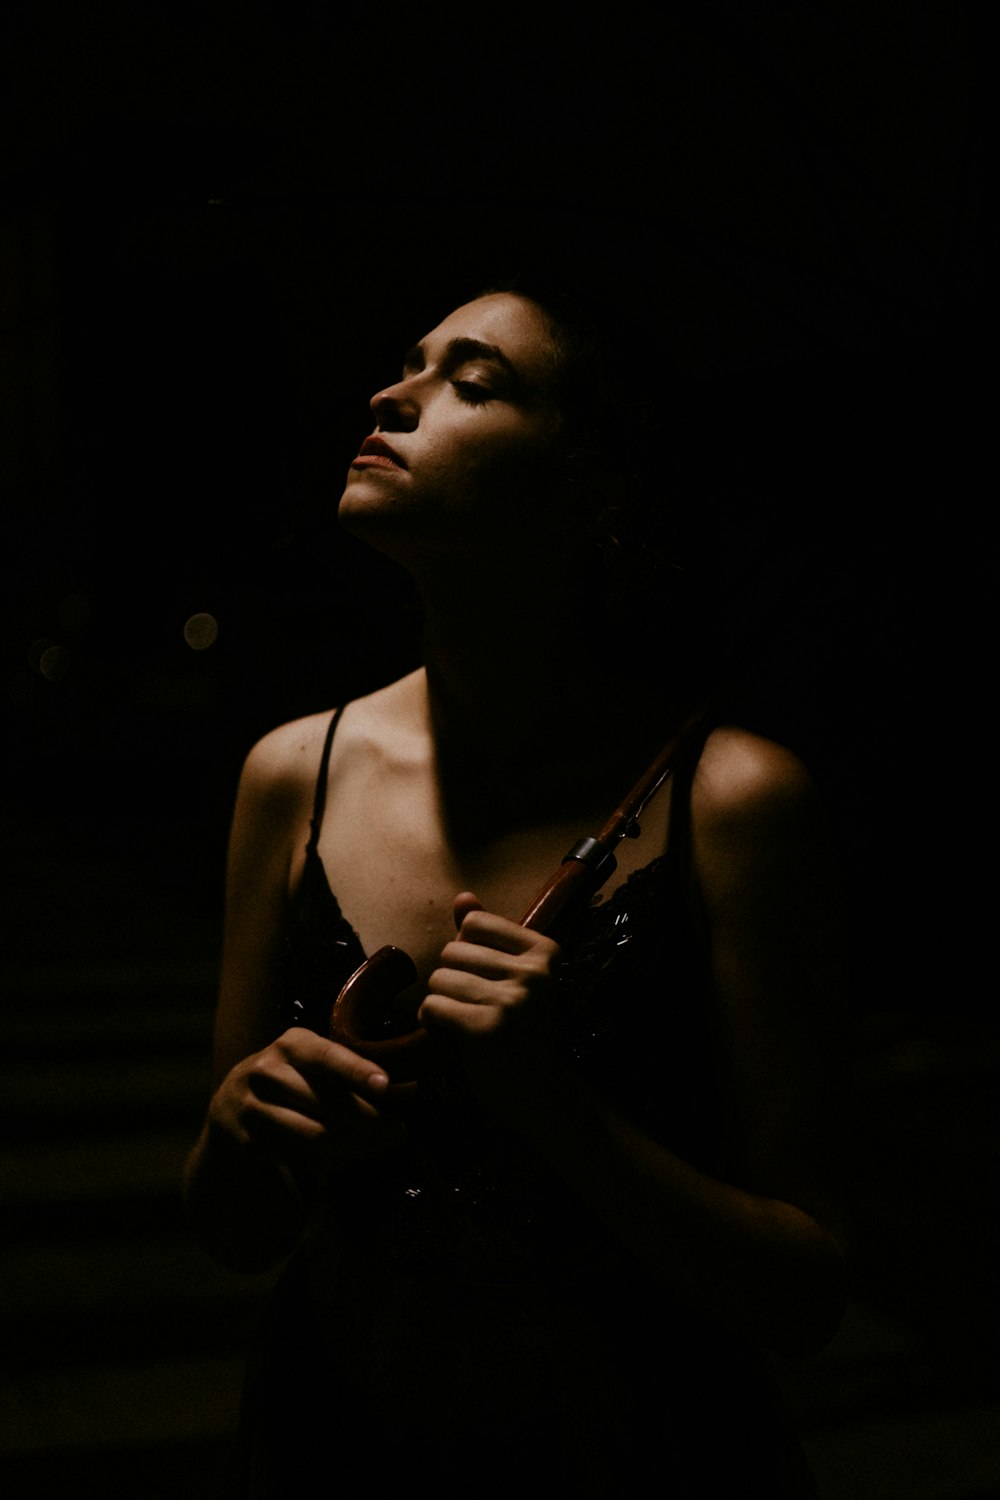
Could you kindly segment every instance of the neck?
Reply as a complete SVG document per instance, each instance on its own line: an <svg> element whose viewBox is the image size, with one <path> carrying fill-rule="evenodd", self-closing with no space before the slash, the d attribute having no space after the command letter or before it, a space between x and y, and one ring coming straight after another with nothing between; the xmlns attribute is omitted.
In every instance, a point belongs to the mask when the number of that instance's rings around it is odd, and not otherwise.
<svg viewBox="0 0 1000 1500"><path fill-rule="evenodd" d="M471 801L481 808L480 816L510 823L515 811L532 817L592 797L603 802L623 792L655 752L669 728L669 706L619 680L594 649L599 634L614 632L616 622L587 607L584 587L567 562L529 568L521 560L516 570L497 569L492 579L470 569L435 586L426 578L416 578L424 615L426 706L442 786L458 820L466 822Z"/></svg>

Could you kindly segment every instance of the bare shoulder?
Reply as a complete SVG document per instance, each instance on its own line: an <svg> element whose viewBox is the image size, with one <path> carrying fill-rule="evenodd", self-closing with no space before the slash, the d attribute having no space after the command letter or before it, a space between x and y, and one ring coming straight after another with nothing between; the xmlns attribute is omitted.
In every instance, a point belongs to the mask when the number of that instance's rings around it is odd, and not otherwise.
<svg viewBox="0 0 1000 1500"><path fill-rule="evenodd" d="M245 759L240 783L241 797L286 806L312 799L325 741L335 709L329 709L279 725L255 743ZM359 760L367 763L374 755L409 750L412 742L420 741L423 724L420 693L420 674L415 673L363 697L352 700L337 730L334 753L337 765L348 767Z"/></svg>
<svg viewBox="0 0 1000 1500"><path fill-rule="evenodd" d="M255 743L245 759L241 779L241 792L268 801L287 803L296 802L313 790L325 738L333 710L307 716L276 727Z"/></svg>
<svg viewBox="0 0 1000 1500"><path fill-rule="evenodd" d="M694 862L702 889L709 901L757 888L761 894L778 881L786 887L809 869L815 875L829 859L829 828L816 784L799 756L784 746L737 727L723 726L713 731L705 745L692 785L691 813Z"/></svg>
<svg viewBox="0 0 1000 1500"><path fill-rule="evenodd" d="M815 784L801 759L787 747L736 726L723 725L713 730L706 742L697 767L692 788L692 806L695 817L703 823L712 826L805 811L816 803Z"/></svg>

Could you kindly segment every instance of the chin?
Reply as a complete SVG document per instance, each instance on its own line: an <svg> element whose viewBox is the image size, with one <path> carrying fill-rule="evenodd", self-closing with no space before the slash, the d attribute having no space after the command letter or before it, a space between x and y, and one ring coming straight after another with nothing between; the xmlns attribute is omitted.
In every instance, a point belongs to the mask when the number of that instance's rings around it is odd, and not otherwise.
<svg viewBox="0 0 1000 1500"><path fill-rule="evenodd" d="M420 548L414 535L413 519L404 506L388 504L385 497L361 493L361 486L350 486L341 498L337 512L337 524L350 535L405 567Z"/></svg>
<svg viewBox="0 0 1000 1500"><path fill-rule="evenodd" d="M398 518L400 507L375 485L352 477L348 482L339 500L337 514L338 522L348 530L362 535L371 528L385 525L395 514Z"/></svg>

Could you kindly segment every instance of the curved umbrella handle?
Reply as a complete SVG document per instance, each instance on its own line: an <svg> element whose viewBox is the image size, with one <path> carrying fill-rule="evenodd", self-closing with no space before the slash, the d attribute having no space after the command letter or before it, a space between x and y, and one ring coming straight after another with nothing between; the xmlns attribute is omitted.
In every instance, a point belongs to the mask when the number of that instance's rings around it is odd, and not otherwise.
<svg viewBox="0 0 1000 1500"><path fill-rule="evenodd" d="M408 1087L427 1060L431 1040L425 1028L405 1029L390 1020L393 1000L418 979L417 970L411 958L400 948L388 945L379 949L361 964L344 984L333 1005L328 1030L329 1038L390 1071L393 1079L391 1088Z"/></svg>

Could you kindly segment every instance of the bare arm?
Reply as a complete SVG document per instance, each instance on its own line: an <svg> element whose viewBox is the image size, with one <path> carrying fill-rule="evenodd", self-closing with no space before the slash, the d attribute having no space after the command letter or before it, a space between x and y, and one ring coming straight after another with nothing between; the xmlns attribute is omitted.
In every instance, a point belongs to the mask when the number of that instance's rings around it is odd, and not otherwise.
<svg viewBox="0 0 1000 1500"><path fill-rule="evenodd" d="M388 1080L372 1063L302 1027L279 1032L280 952L288 893L289 863L295 839L305 838L312 784L319 753L316 737L307 727L286 726L258 744L247 759L240 782L230 840L222 969L214 1042L212 1096L203 1130L186 1164L185 1198L194 1228L211 1253L222 1262L244 1270L260 1270L276 1264L295 1246L305 1222L307 1185L314 1174L333 1170L398 1140L401 1126L374 1106Z"/></svg>
<svg viewBox="0 0 1000 1500"><path fill-rule="evenodd" d="M697 775L692 804L695 872L703 899L719 1018L719 1056L732 1157L725 1182L695 1169L634 1126L546 1050L543 1020L553 943L475 909L471 896L460 898L457 914L464 918L458 942L446 948L422 1014L427 1022L459 1035L470 1074L488 1103L526 1136L622 1242L683 1301L769 1346L796 1353L822 1344L836 1326L846 1285L846 1248L837 1195L834 1042L843 989L835 899L819 832L814 792L797 761L785 751L734 731L713 735ZM490 960L469 952L476 945L491 948ZM490 1000L489 983L507 985Z"/></svg>

